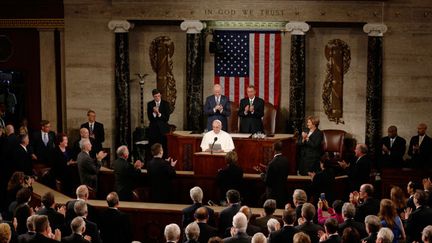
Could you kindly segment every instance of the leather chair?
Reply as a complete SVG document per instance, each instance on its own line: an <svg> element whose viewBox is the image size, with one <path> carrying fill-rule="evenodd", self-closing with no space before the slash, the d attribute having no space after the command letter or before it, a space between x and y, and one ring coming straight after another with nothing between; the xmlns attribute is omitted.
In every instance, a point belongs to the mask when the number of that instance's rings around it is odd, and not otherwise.
<svg viewBox="0 0 432 243"><path fill-rule="evenodd" d="M343 156L344 148L344 141L346 132L342 130L328 129L326 130L322 130L324 139L323 142L323 151L324 153L328 153L330 158L334 158L334 161L337 165L337 160L338 160Z"/></svg>
<svg viewBox="0 0 432 243"><path fill-rule="evenodd" d="M230 102L231 115L228 118L228 132L231 133L238 133L239 131L239 121L238 114L239 106L238 104L234 102Z"/></svg>
<svg viewBox="0 0 432 243"><path fill-rule="evenodd" d="M266 134L273 134L275 133L276 121L277 110L276 109L273 105L274 104L268 103L266 101L264 109L264 115L262 119L263 123L263 127L265 135Z"/></svg>

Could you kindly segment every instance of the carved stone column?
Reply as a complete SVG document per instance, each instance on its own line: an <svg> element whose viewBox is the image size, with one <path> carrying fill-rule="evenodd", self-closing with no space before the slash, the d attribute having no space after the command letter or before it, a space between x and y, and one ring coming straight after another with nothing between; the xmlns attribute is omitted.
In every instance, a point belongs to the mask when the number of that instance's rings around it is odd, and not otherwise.
<svg viewBox="0 0 432 243"><path fill-rule="evenodd" d="M203 77L205 38L205 34L200 32L205 28L205 24L197 20L187 20L182 22L180 26L182 30L186 31L187 35L186 79L186 107L187 119L184 130L199 131L203 130L203 86L204 82Z"/></svg>
<svg viewBox="0 0 432 243"><path fill-rule="evenodd" d="M370 151L370 155L375 156L381 151L379 144L382 134L382 69L383 47L383 35L387 30L387 26L384 24L367 24L362 28L368 35L368 47L367 70L367 81L366 104L366 134L365 139Z"/></svg>
<svg viewBox="0 0 432 243"><path fill-rule="evenodd" d="M305 118L305 89L306 85L305 72L305 65L306 61L305 56L305 34L310 28L308 24L304 22L290 22L286 24L286 30L291 33L291 46L290 69L290 89L289 112L287 131L289 133L300 132Z"/></svg>
<svg viewBox="0 0 432 243"><path fill-rule="evenodd" d="M129 54L128 31L134 26L127 21L121 20L113 20L108 23L108 27L115 33L115 89L116 107L115 112L116 122L115 126L116 132L116 140L115 144L116 148L121 145L131 145L131 129L130 106L130 90L129 83L130 79L129 72Z"/></svg>

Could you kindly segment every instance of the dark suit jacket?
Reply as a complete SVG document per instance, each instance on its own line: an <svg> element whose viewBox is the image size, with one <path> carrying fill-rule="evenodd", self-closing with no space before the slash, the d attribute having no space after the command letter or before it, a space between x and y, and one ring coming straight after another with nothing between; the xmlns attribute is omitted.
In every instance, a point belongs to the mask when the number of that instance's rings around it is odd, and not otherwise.
<svg viewBox="0 0 432 243"><path fill-rule="evenodd" d="M422 206L412 212L406 222L406 226L405 229L407 237L407 242L418 241L416 242L421 242L421 233L424 228L429 225L432 225L432 209L428 207Z"/></svg>
<svg viewBox="0 0 432 243"><path fill-rule="evenodd" d="M284 226L279 230L271 233L269 237L269 243L292 243L294 234L300 232L299 230L292 226Z"/></svg>
<svg viewBox="0 0 432 243"><path fill-rule="evenodd" d="M305 222L304 224L296 226L297 229L309 235L310 239L311 239L311 243L318 243L319 241L318 235L318 231L324 231L324 228L321 226L317 224L315 224L311 222Z"/></svg>
<svg viewBox="0 0 432 243"><path fill-rule="evenodd" d="M157 202L164 203L170 202L172 198L172 180L176 175L175 168L171 166L168 162L161 158L154 158L148 162L147 166L148 176L150 184L150 196L153 202Z"/></svg>
<svg viewBox="0 0 432 243"><path fill-rule="evenodd" d="M366 241L366 243L375 243L377 238L377 232L373 233L372 233L368 236L362 239L362 241Z"/></svg>
<svg viewBox="0 0 432 243"><path fill-rule="evenodd" d="M91 243L85 239L84 238L82 235L76 234L74 233L70 235L63 238L61 242L64 243Z"/></svg>
<svg viewBox="0 0 432 243"><path fill-rule="evenodd" d="M52 131L49 132L48 135L49 140L46 146L45 145L42 138L42 134L41 130L34 132L31 141L31 146L34 153L37 157L39 162L50 165L52 164L53 154L55 146L55 133Z"/></svg>
<svg viewBox="0 0 432 243"><path fill-rule="evenodd" d="M190 206L183 209L182 212L183 214L182 219L182 223L183 227L185 227L190 223L194 221L195 221L194 214L196 210L197 209L203 206L203 204L201 203L195 203ZM209 218L208 219L208 224L215 226L215 223L214 210L208 207L206 207L208 214Z"/></svg>
<svg viewBox="0 0 432 243"><path fill-rule="evenodd" d="M89 134L91 135L94 134L94 138L96 143L98 143L102 148L102 143L104 142L105 138L104 126L103 124L96 121L95 122L93 125L93 131L94 132L90 131L89 122L88 122L81 124L80 128L86 128L89 130Z"/></svg>
<svg viewBox="0 0 432 243"><path fill-rule="evenodd" d="M60 213L56 211L52 208L46 208L44 207L37 212L38 215L45 215L48 217L50 224L51 227L53 231L56 229L61 229L61 228L65 222L65 217Z"/></svg>
<svg viewBox="0 0 432 243"><path fill-rule="evenodd" d="M231 237L225 238L223 240L224 243L250 243L252 238L252 237L248 235L245 233L239 233Z"/></svg>
<svg viewBox="0 0 432 243"><path fill-rule="evenodd" d="M29 208L28 204L21 204L16 207L14 211L14 217L18 219L17 220L18 225L16 231L18 235L19 235L23 234L27 232L27 228L26 223L28 217L31 216L30 206Z"/></svg>
<svg viewBox="0 0 432 243"><path fill-rule="evenodd" d="M268 229L267 224L268 220L273 218L279 221L280 224L283 225L283 223L280 218L276 218L278 217L271 215L267 215L265 216L259 217L255 219L253 223L261 229L260 231L264 233L266 235L268 235Z"/></svg>
<svg viewBox="0 0 432 243"><path fill-rule="evenodd" d="M101 167L101 163L90 157L90 155L85 152L81 152L78 154L77 161L78 169L80 177L80 180L81 184L84 184L90 187L96 191L97 191L98 183L98 174Z"/></svg>
<svg viewBox="0 0 432 243"><path fill-rule="evenodd" d="M390 148L390 137L387 136L381 139L381 148L384 144L389 150L391 154L382 154L381 152L381 165L377 166L380 168L382 167L387 168L398 168L402 167L403 159L406 149L406 141L404 138L397 136L394 141L392 146Z"/></svg>
<svg viewBox="0 0 432 243"><path fill-rule="evenodd" d="M341 241L341 237L338 235L333 235L331 236L326 240L320 242L329 243L340 243Z"/></svg>
<svg viewBox="0 0 432 243"><path fill-rule="evenodd" d="M312 194L314 198L314 202L318 202L321 193L325 193L326 199L329 203L333 201L333 188L335 179L335 175L332 169L328 168L315 174L312 181L311 188Z"/></svg>
<svg viewBox="0 0 432 243"><path fill-rule="evenodd" d="M358 222L364 222L365 217L369 215L378 215L378 214L380 207L380 201L376 199L372 198L368 198L368 199L356 206L355 220Z"/></svg>
<svg viewBox="0 0 432 243"><path fill-rule="evenodd" d="M215 228L205 223L198 223L200 230L198 241L201 242L208 242L209 237L210 238L218 235L218 231L217 228Z"/></svg>
<svg viewBox="0 0 432 243"><path fill-rule="evenodd" d="M420 146L419 151L418 153L413 153L413 147L414 145L418 145L419 141L419 137L418 135L411 138L408 151L408 155L410 155L412 160L412 166L415 168L432 168L432 138L431 138L425 134L425 136Z"/></svg>
<svg viewBox="0 0 432 243"><path fill-rule="evenodd" d="M161 113L161 117L154 117L153 114L153 109L156 105L156 102L153 100L147 103L147 112L148 118L150 122L149 129L150 134L149 135L150 140L157 142L160 142L160 137L163 136L168 133L170 129L168 123L170 115L170 111L169 104L166 100L161 100L159 108L159 112Z"/></svg>
<svg viewBox="0 0 432 243"><path fill-rule="evenodd" d="M30 240L34 238L36 234L35 232L27 232L27 233L19 235L17 241L18 239L18 243L26 243L30 242Z"/></svg>
<svg viewBox="0 0 432 243"><path fill-rule="evenodd" d="M220 187L220 191L223 199L226 192L230 189L235 189L239 191L241 191L241 186L243 179L243 172L242 168L236 165L231 164L219 171L218 172L216 178L216 182L219 187Z"/></svg>
<svg viewBox="0 0 432 243"><path fill-rule="evenodd" d="M361 239L362 238L367 236L364 223L356 221L353 219L347 219L341 224L339 224L339 229L338 231L339 235L342 235L345 228L351 227L356 229L360 235Z"/></svg>
<svg viewBox="0 0 432 243"><path fill-rule="evenodd" d="M79 200L76 199L75 199L68 201L66 204L66 214L65 218L66 222L70 222L71 221L77 216L75 212L74 211L74 207L75 203ZM87 210L88 212L87 219L93 222L98 223L99 221L99 217L96 210L95 210L94 206L91 205L87 203ZM67 232L70 232L70 227L66 227L69 228Z"/></svg>
<svg viewBox="0 0 432 243"><path fill-rule="evenodd" d="M253 103L254 108L254 112L253 115L250 111L246 113L248 114L244 114L245 108L250 103L248 97L241 99L239 108L238 115L240 118L240 133L250 133L263 132L263 127L262 118L264 115L264 100L258 97L255 97Z"/></svg>
<svg viewBox="0 0 432 243"><path fill-rule="evenodd" d="M351 191L358 190L359 190L360 186L365 183L369 183L370 179L369 174L370 176L371 166L371 161L367 155L364 155L356 161L351 162L347 173L351 183L350 182L350 187Z"/></svg>
<svg viewBox="0 0 432 243"><path fill-rule="evenodd" d="M279 208L285 207L284 206L288 200L287 195L288 195L286 186L287 184L287 178L289 169L288 165L289 163L287 158L281 154L274 157L268 164L266 173L264 175L264 181L266 185L266 195L267 199L275 199Z"/></svg>
<svg viewBox="0 0 432 243"><path fill-rule="evenodd" d="M229 206L222 210L219 215L219 231L222 235L224 233L227 228L232 226L232 220L234 216L239 210L241 206L240 203L236 203Z"/></svg>
<svg viewBox="0 0 432 243"><path fill-rule="evenodd" d="M302 136L299 136L298 143L300 151L300 158L299 171L301 175L307 175L307 172L319 172L319 162L322 155L323 132L316 128L315 130L309 137L308 141L302 142ZM309 133L309 129L304 132Z"/></svg>
<svg viewBox="0 0 432 243"><path fill-rule="evenodd" d="M132 229L130 220L128 215L116 209L112 208L108 208L108 209L104 211L101 215L100 228L101 233L101 237L104 243L130 243L132 240Z"/></svg>
<svg viewBox="0 0 432 243"><path fill-rule="evenodd" d="M204 114L207 115L207 130L210 131L212 130L212 122L215 120L220 120L222 123L222 129L227 132L228 126L228 121L227 117L230 116L231 112L230 102L227 96L221 95L220 99L220 103L223 107L223 109L221 113L218 109L215 113L213 109L216 105L216 99L214 95L213 95L206 97L206 101L204 107Z"/></svg>
<svg viewBox="0 0 432 243"><path fill-rule="evenodd" d="M91 158L96 158L96 154L100 151L102 150L101 144L96 143L95 139L90 137L89 139L92 145L92 149L89 154ZM76 161L77 159L78 154L81 152L81 147L80 149L79 143L81 139L81 137L73 143L72 152L72 159Z"/></svg>
<svg viewBox="0 0 432 243"><path fill-rule="evenodd" d="M92 240L90 241L93 243L101 243L102 241L100 235L99 229L97 225L93 222L90 221L86 219L84 219L84 220L86 224L86 229L84 233L83 234L84 236L88 235L90 236Z"/></svg>
<svg viewBox="0 0 432 243"><path fill-rule="evenodd" d="M121 201L132 201L132 191L134 190L136 183L135 183L141 173L141 169L137 169L130 163L123 158L119 158L114 161L112 166L114 170L115 180L115 190L119 196Z"/></svg>
<svg viewBox="0 0 432 243"><path fill-rule="evenodd" d="M31 152L30 153L28 146L27 148L27 152L21 145L17 144L13 149L12 153L13 169L16 171L21 171L25 173L25 175L34 175L33 170Z"/></svg>
<svg viewBox="0 0 432 243"><path fill-rule="evenodd" d="M59 242L53 239L49 238L48 238L43 235L39 233L35 233L37 234L28 242L33 243L57 243Z"/></svg>

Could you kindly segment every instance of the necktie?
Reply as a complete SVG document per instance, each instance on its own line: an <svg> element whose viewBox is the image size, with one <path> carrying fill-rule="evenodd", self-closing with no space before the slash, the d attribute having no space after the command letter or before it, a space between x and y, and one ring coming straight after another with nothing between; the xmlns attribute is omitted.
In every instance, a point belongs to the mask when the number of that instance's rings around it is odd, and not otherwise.
<svg viewBox="0 0 432 243"><path fill-rule="evenodd" d="M219 105L220 103L220 97L216 97L216 104Z"/></svg>
<svg viewBox="0 0 432 243"><path fill-rule="evenodd" d="M418 145L420 146L424 137L425 136L419 136L419 141Z"/></svg>
<svg viewBox="0 0 432 243"><path fill-rule="evenodd" d="M43 133L43 141L46 147L47 145L47 144L49 140L48 138L48 134L47 133Z"/></svg>
<svg viewBox="0 0 432 243"><path fill-rule="evenodd" d="M250 105L253 105L253 99L250 99Z"/></svg>
<svg viewBox="0 0 432 243"><path fill-rule="evenodd" d="M390 141L390 149L392 147L395 140L395 138L391 138Z"/></svg>
<svg viewBox="0 0 432 243"><path fill-rule="evenodd" d="M0 127L3 127L4 129L5 125L4 120L1 118L0 119Z"/></svg>
<svg viewBox="0 0 432 243"><path fill-rule="evenodd" d="M90 133L93 133L93 123L91 123L90 126Z"/></svg>

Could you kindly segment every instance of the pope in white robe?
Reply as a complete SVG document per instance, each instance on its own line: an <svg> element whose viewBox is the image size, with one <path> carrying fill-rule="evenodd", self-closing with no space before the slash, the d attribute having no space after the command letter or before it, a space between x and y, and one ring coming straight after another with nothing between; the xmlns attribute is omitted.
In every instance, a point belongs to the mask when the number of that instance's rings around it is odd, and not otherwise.
<svg viewBox="0 0 432 243"><path fill-rule="evenodd" d="M235 148L234 145L232 138L229 133L226 132L222 130L222 124L220 120L214 120L212 124L212 126L213 130L206 133L203 138L200 146L203 152L204 151L211 151L211 150L210 146L214 143L215 144L220 144L221 146L221 150L219 151L213 151L216 152L229 152L231 151ZM217 137L217 139L215 142L215 137Z"/></svg>

